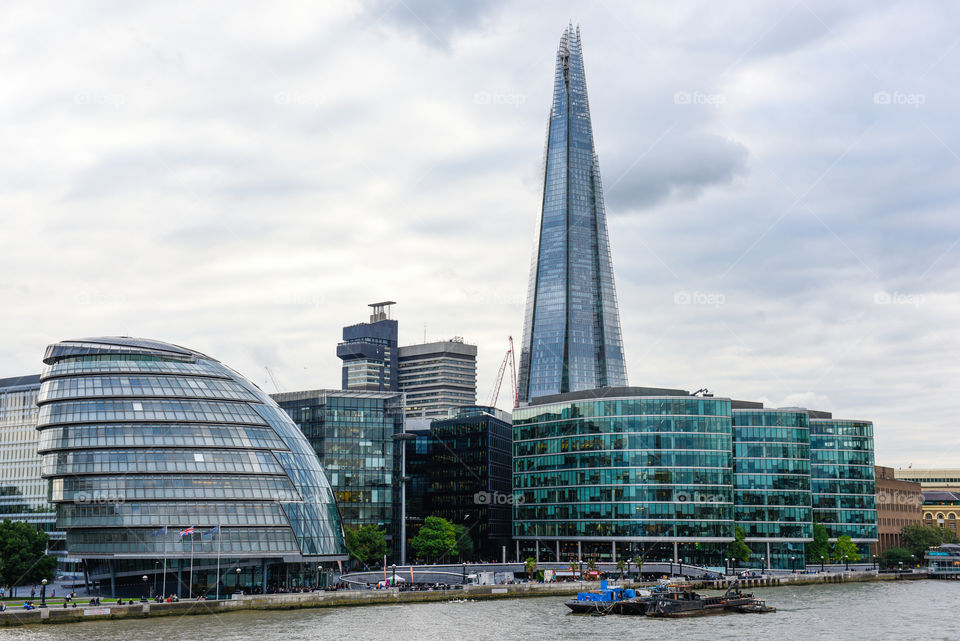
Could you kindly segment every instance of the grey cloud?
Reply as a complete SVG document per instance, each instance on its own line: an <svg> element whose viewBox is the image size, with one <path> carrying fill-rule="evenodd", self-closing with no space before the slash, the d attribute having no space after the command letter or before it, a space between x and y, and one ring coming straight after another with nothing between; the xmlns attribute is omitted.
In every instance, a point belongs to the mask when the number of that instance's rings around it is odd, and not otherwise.
<svg viewBox="0 0 960 641"><path fill-rule="evenodd" d="M368 18L378 23L389 24L413 33L426 45L443 50L449 50L454 35L480 27L489 16L501 8L503 4L502 0L460 0L456 1L434 0L367 0L365 4Z"/></svg>
<svg viewBox="0 0 960 641"><path fill-rule="evenodd" d="M295 14L273 6L241 12L212 4L199 13L125 5L121 13L74 7L24 20L29 11L0 9L0 24L9 24L4 74L9 101L0 101L0 216L0 267L5 275L0 376L36 372L45 343L67 337L121 333L156 337L200 349L262 382L266 364L292 389L339 385L339 364L334 349L341 325L362 320L369 300L397 299L402 341L462 335L480 345L480 399L485 398L510 334L518 338L539 194L539 170L558 38L570 17L581 24L631 382L656 386L701 387L742 398L826 400L836 414L876 420L878 462L897 464L947 458L912 436L918 430L950 444L954 406L943 385L957 378L960 257L960 179L957 71L956 9L939 5L807 3L774 7L738 2L682 8L624 4L403 3L369 2L358 18L352 6L305 4ZM922 92L923 106L874 104L874 92ZM720 106L675 104L674 93L698 90L727 98ZM675 304L678 290L724 296L720 306ZM478 100L478 92L524 97L520 105ZM87 34L79 46L59 47L49 28L56 34ZM126 36L132 23L155 51ZM816 215L799 205L781 218L800 193Z"/></svg>
<svg viewBox="0 0 960 641"><path fill-rule="evenodd" d="M601 169L605 176L605 196L613 214L651 207L668 197L694 198L710 186L727 184L745 172L748 150L743 144L717 135L701 134L666 135L651 150L649 144L617 148L615 157L608 163L601 157Z"/></svg>

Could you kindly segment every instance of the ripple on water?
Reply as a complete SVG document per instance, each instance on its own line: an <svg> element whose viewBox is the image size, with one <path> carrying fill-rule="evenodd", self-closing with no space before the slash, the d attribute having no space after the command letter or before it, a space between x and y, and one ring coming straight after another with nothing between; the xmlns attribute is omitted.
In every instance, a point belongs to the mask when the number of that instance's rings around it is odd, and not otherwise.
<svg viewBox="0 0 960 641"><path fill-rule="evenodd" d="M960 619L955 615L960 594L960 582L897 582L787 587L755 591L779 611L768 615L726 615L693 619L665 620L618 616L596 617L569 615L560 597L455 603L432 603L292 611L240 612L221 615L169 617L0 630L0 641L189 641L214 639L218 641L319 641L344 639L402 641L436 641L465 638L478 641L620 639L634 641L678 639L685 641L739 641L759 639L766 641L808 641L812 640L873 641L886 638L901 641L960 640Z"/></svg>

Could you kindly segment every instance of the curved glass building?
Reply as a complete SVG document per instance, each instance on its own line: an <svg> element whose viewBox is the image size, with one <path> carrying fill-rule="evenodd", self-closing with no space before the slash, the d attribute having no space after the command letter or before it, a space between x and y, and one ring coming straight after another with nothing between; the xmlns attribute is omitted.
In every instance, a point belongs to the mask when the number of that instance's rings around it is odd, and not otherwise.
<svg viewBox="0 0 960 641"><path fill-rule="evenodd" d="M812 540L811 476L809 413L801 409L763 409L762 404L734 401L733 418L735 525L743 529L746 543L752 550L752 567L787 569L803 569L805 543Z"/></svg>
<svg viewBox="0 0 960 641"><path fill-rule="evenodd" d="M83 559L90 580L101 582L103 593L138 594L162 590L186 595L243 588L256 591L290 583L291 563L298 571L310 563L307 573L294 574L294 582L313 584L318 574L316 562L346 559L340 516L328 480L308 441L287 415L259 388L216 360L194 351L157 341L122 338L99 338L57 343L47 347L38 401L43 476L49 480L51 501L56 505L56 528L65 531L68 555ZM150 575L146 586L141 576Z"/></svg>
<svg viewBox="0 0 960 641"><path fill-rule="evenodd" d="M693 396L686 391L628 387L603 389L537 398L528 406L514 410L514 538L519 540L518 558L536 555L539 559L564 561L585 558L604 561L641 556L649 560L680 560L701 565L722 566L724 543L733 539L734 527L731 403L729 399Z"/></svg>

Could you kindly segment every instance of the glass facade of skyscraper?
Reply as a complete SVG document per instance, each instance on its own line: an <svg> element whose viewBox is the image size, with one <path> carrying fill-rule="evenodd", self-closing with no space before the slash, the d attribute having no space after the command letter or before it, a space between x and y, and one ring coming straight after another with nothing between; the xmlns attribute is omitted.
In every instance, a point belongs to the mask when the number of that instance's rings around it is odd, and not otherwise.
<svg viewBox="0 0 960 641"><path fill-rule="evenodd" d="M407 474L410 479L407 508L413 526L408 528L408 538L416 534L416 524L428 516L439 516L466 528L474 544L475 558L500 559L505 546L512 555L511 530L513 497L512 492L511 442L512 434L509 414L491 407L472 406L461 408L454 418L433 421L429 429L414 431L415 439L407 443Z"/></svg>
<svg viewBox="0 0 960 641"><path fill-rule="evenodd" d="M863 553L868 554L868 545L878 540L874 457L873 424L869 421L811 418L810 423L811 459L814 522L826 525L830 539L848 534L860 546Z"/></svg>
<svg viewBox="0 0 960 641"><path fill-rule="evenodd" d="M723 565L723 543L733 538L734 521L731 404L730 399L697 397L681 390L657 390L642 388L607 389L602 399L585 392L545 397L514 411L514 490L518 497L514 513L514 535L528 553L540 546L541 559L559 553L560 560L583 557L610 560L615 542L620 554L655 559L679 558L689 563Z"/></svg>
<svg viewBox="0 0 960 641"><path fill-rule="evenodd" d="M393 437L403 429L403 412L402 395L398 393L327 390L275 393L273 398L298 426L308 440L327 473L337 499L344 526L354 528L373 524L385 530L390 541L396 541L399 514L395 502L396 482L400 467L399 446Z"/></svg>
<svg viewBox="0 0 960 641"><path fill-rule="evenodd" d="M62 532L54 531L55 514L53 505L48 502L48 482L41 478L41 456L37 453L38 435L37 429L38 409L36 403L40 387L40 375L0 379L0 520L6 519L24 521L35 525L51 535L51 549L63 548Z"/></svg>
<svg viewBox="0 0 960 641"><path fill-rule="evenodd" d="M674 559L718 567L725 565L726 547L740 527L752 552L751 567L801 568L807 542L812 540L815 521L827 525L831 538L848 534L860 544L876 540L871 423L829 420L829 413L795 408L768 411L763 405L674 390L626 387L626 373L600 178L592 130L579 29L566 29L557 52L553 101L547 134L540 222L530 275L519 368L519 408L514 411L514 491L518 494L513 525L517 556L564 560L582 558L612 560L620 549L621 558Z"/></svg>
<svg viewBox="0 0 960 641"><path fill-rule="evenodd" d="M330 485L306 438L284 412L253 384L220 363L200 353L156 341L121 338L102 338L58 343L48 347L39 397L39 451L43 456L42 473L50 482L51 499L56 505L57 528L66 531L68 555L82 558L94 579L109 580L113 593L141 592L140 574L160 572L160 560L173 575L162 579L182 595L217 590L214 557L243 568L242 582L269 589L268 574L288 564L346 559L339 514ZM187 577L185 561L193 559L194 570Z"/></svg>
<svg viewBox="0 0 960 641"><path fill-rule="evenodd" d="M579 30L569 27L563 35L557 52L553 102L546 144L540 223L530 276L519 370L519 396L522 401L541 396L609 386L625 386L627 381L602 190L588 102Z"/></svg>
<svg viewBox="0 0 960 641"><path fill-rule="evenodd" d="M740 402L734 401L733 418L735 525L743 529L747 543L753 552L751 566L791 569L803 566L805 543L812 540L811 480L809 414L803 410L763 409L760 403L749 404L757 407L738 409Z"/></svg>

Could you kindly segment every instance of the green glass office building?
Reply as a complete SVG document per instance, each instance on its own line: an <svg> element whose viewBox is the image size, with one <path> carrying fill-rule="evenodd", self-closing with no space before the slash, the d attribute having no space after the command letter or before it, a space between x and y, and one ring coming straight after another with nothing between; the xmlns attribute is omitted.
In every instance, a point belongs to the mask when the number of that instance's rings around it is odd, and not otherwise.
<svg viewBox="0 0 960 641"><path fill-rule="evenodd" d="M326 471L338 503L344 526L354 528L369 525L377 526L386 532L389 544L396 546L398 540L399 510L395 494L399 491L400 447L393 437L403 430L403 394L394 392L329 390L320 390L278 393L271 396L299 427Z"/></svg>
<svg viewBox="0 0 960 641"><path fill-rule="evenodd" d="M518 497L513 520L518 555L563 561L581 558L609 561L619 558L673 559L700 565L723 565L723 544L733 538L734 522L731 400L697 396L684 391L632 387L599 389L537 398L514 412L514 491Z"/></svg>
<svg viewBox="0 0 960 641"><path fill-rule="evenodd" d="M825 524L831 540L847 534L860 547L862 555L869 557L870 545L878 541L874 456L873 425L870 421L825 418L811 418L810 423L812 487L813 493L813 520Z"/></svg>
<svg viewBox="0 0 960 641"><path fill-rule="evenodd" d="M801 409L764 409L761 403L733 401L733 420L735 525L744 531L745 541L752 551L749 566L782 569L798 569L803 567L805 544L812 540L811 475L809 413Z"/></svg>

